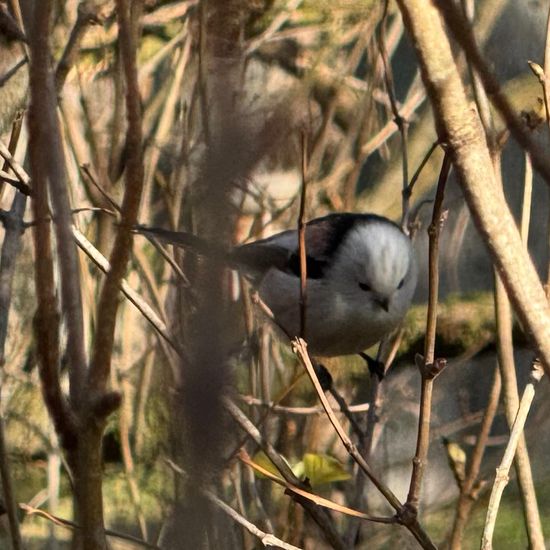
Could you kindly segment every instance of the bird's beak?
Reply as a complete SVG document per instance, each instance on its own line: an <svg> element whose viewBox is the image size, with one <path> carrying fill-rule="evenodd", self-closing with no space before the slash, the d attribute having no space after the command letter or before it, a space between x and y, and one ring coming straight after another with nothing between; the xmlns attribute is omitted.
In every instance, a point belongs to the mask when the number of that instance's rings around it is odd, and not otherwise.
<svg viewBox="0 0 550 550"><path fill-rule="evenodd" d="M390 298L381 296L376 299L377 303L381 306L384 311L389 312L390 302Z"/></svg>

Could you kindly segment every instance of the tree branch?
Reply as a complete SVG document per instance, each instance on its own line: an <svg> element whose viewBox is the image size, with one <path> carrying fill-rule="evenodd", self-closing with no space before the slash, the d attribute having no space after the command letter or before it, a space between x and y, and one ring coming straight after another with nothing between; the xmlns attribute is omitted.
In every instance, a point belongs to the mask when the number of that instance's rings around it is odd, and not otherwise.
<svg viewBox="0 0 550 550"><path fill-rule="evenodd" d="M98 307L97 322L97 333L94 346L89 379L92 391L104 392L109 374L118 306L119 302L117 298L121 281L127 266L132 240L131 228L136 224L143 185L143 165L141 115L141 107L137 76L135 36L129 14L129 6L127 0L116 0L119 29L119 40L127 87L126 101L127 105L128 128L126 139L127 154L126 175L126 187L122 205L121 221L109 262L111 266L102 289Z"/></svg>
<svg viewBox="0 0 550 550"><path fill-rule="evenodd" d="M524 249L512 215L503 197L498 193L490 156L479 117L468 101L455 63L439 12L429 0L398 0L407 29L411 35L420 60L424 81L431 99L441 136L449 145L455 169L476 225L488 247L505 285L519 318L528 332L532 334L539 355L546 371L550 373L550 310L537 273L529 256Z"/></svg>

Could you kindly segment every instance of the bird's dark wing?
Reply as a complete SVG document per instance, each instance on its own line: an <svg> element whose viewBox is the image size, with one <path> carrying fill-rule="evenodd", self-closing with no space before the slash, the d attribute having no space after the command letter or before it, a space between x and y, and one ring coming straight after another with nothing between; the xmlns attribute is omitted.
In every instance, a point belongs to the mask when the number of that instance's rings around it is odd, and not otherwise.
<svg viewBox="0 0 550 550"><path fill-rule="evenodd" d="M262 276L271 268L300 277L300 266L297 230L284 231L271 237L236 247L229 251L215 244L204 240L190 233L169 231L164 229L135 226L135 231L174 245L189 248L200 254L215 258L228 263L233 267L242 270L254 279ZM368 223L370 222L393 223L386 219L372 214L362 214L343 213L333 214L312 220L306 224L306 261L308 278L320 279L333 260L338 246L343 242L348 231L358 222Z"/></svg>
<svg viewBox="0 0 550 550"><path fill-rule="evenodd" d="M346 234L357 221L358 217L367 219L378 217L367 214L363 215L345 213L343 214L333 214L310 221L306 226L306 254L307 274L308 278L315 279L321 278L324 272L333 260L335 251L344 239ZM237 247L232 254L238 264L243 265L254 271L263 272L270 268L275 268L296 276L300 277L300 265L298 245L298 230L288 230L265 239Z"/></svg>

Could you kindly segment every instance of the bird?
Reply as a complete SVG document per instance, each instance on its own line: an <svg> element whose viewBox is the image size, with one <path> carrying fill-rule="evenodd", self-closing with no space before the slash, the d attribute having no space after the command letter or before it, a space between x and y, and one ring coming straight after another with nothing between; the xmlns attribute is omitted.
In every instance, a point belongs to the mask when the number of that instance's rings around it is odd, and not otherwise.
<svg viewBox="0 0 550 550"><path fill-rule="evenodd" d="M310 353L321 358L359 354L365 357L364 352L397 327L410 307L417 281L417 264L411 241L398 225L386 218L372 213L334 213L308 221L305 228L306 272L306 287L305 334L301 335L299 234L297 229L286 230L269 237L244 244L225 250L192 234L144 226L136 226L135 231L174 245L194 250L198 254L215 256L247 278L273 314L275 322L290 336L302 336L306 342Z"/></svg>

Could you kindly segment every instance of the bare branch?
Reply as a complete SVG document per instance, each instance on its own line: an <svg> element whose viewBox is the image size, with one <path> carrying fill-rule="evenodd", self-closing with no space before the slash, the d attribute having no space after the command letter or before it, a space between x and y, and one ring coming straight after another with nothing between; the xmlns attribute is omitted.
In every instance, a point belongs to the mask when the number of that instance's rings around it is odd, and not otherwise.
<svg viewBox="0 0 550 550"><path fill-rule="evenodd" d="M67 355L69 362L70 393L74 404L80 403L86 371L87 363L84 340L83 314L80 287L80 276L77 257L76 247L71 234L72 219L65 174L65 165L57 113L56 98L48 40L50 35L50 21L52 2L45 1L36 6L33 32L30 35L30 79L31 93L30 124L31 138L34 161L32 175L36 184L41 186L47 183L51 192L51 200L55 216L55 226L61 289L62 306L68 332L67 345ZM46 214L47 204L44 200L42 218ZM36 169L41 170L40 181L36 177Z"/></svg>
<svg viewBox="0 0 550 550"><path fill-rule="evenodd" d="M440 128L450 148L455 169L476 225L489 249L520 319L532 335L545 369L550 373L550 309L535 268L523 246L513 218L503 197L498 193L490 156L481 124L477 113L471 109L456 67L439 12L429 0L399 0L406 26L411 34L421 62L424 78Z"/></svg>
<svg viewBox="0 0 550 550"><path fill-rule="evenodd" d="M504 490L509 480L508 473L512 464L520 437L522 436L525 423L535 392L535 387L543 375L543 371L539 363L534 362L532 368L530 380L525 389L521 399L517 414L512 427L510 437L504 455L500 464L496 471L496 476L487 511L486 520L481 545L482 550L490 550L492 547L492 539L500 501ZM544 548L544 544L539 548Z"/></svg>
<svg viewBox="0 0 550 550"><path fill-rule="evenodd" d="M447 362L435 359L435 348L439 286L439 241L441 228L446 218L446 214L443 209L444 192L451 165L449 152L446 150L439 178L431 223L428 229L429 241L429 285L428 308L423 358L417 357L417 363L421 376L421 388L420 409L416 451L413 460L413 465L407 502L413 513L417 513L423 474L426 466L430 439L431 404L434 380L445 366Z"/></svg>
<svg viewBox="0 0 550 550"><path fill-rule="evenodd" d="M110 368L118 303L117 296L122 278L127 267L132 239L131 228L136 224L143 185L143 163L140 97L137 78L135 36L129 13L129 6L127 0L117 0L117 14L119 26L119 41L126 79L127 91L126 97L128 117L128 126L126 142L127 152L126 177L126 187L122 205L121 221L109 262L111 267L103 286L99 302L97 318L97 333L94 346L89 379L92 389L96 391L104 391Z"/></svg>

